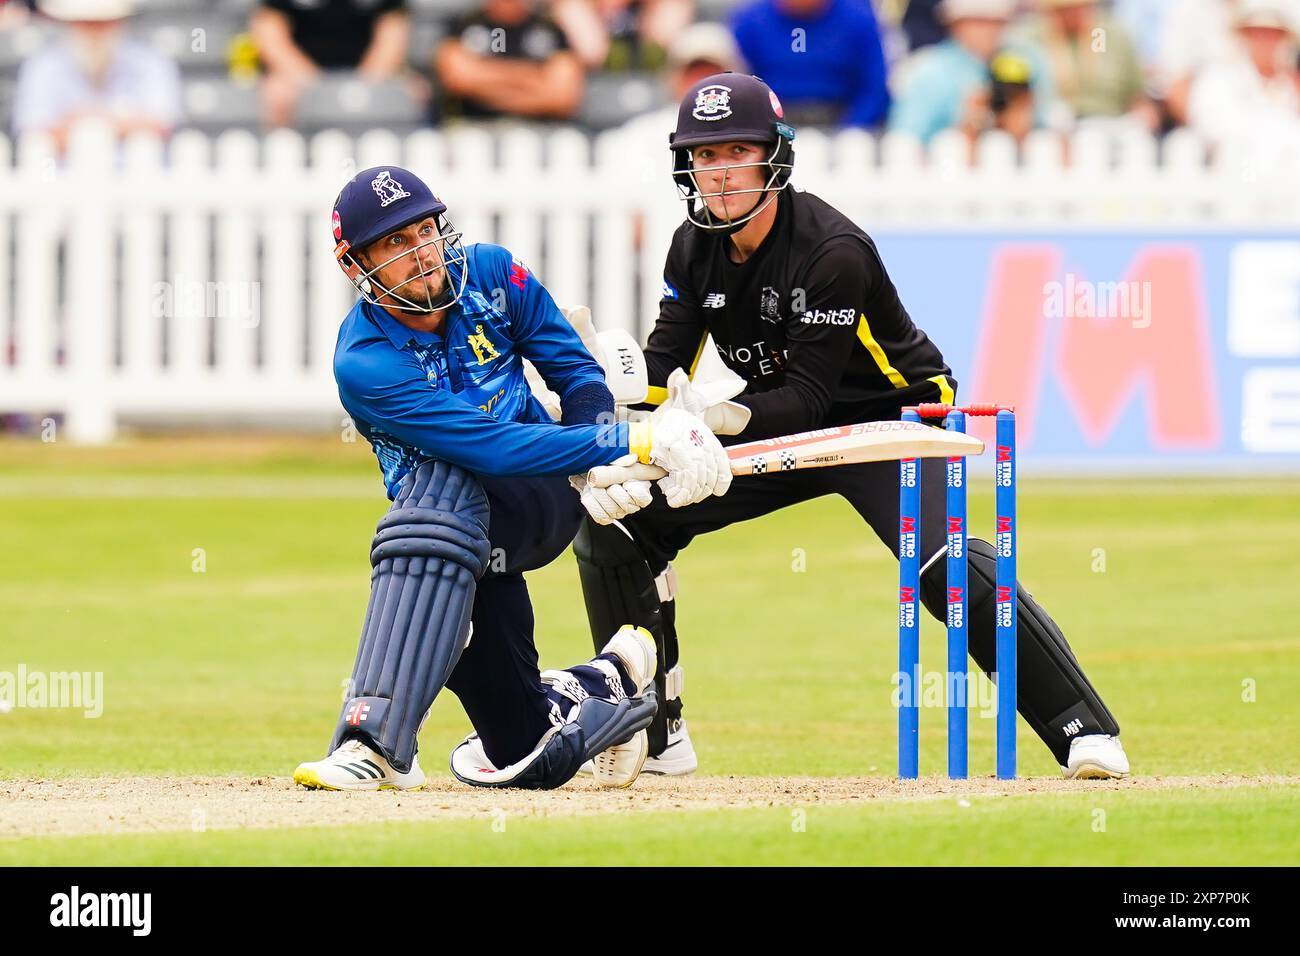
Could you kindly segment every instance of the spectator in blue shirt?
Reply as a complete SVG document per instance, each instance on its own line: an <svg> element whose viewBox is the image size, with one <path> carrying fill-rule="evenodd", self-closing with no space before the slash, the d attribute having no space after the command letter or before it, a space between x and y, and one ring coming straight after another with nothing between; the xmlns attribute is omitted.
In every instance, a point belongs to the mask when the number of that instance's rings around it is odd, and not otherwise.
<svg viewBox="0 0 1300 956"><path fill-rule="evenodd" d="M998 51L1014 52L1025 59L1030 69L1036 126L1044 126L1053 95L1048 70L1043 67L1041 53L1035 48L1005 41L1006 27L1016 10L1016 0L945 0L939 10L949 27L950 39L923 49L899 67L896 77L895 101L888 128L912 134L926 144L943 129L956 128L975 133L988 126L989 64Z"/></svg>
<svg viewBox="0 0 1300 956"><path fill-rule="evenodd" d="M738 10L731 22L742 55L753 73L763 78L780 98L788 121L796 125L829 125L871 127L884 123L890 105L884 57L877 21L870 5L862 0L759 0Z"/></svg>

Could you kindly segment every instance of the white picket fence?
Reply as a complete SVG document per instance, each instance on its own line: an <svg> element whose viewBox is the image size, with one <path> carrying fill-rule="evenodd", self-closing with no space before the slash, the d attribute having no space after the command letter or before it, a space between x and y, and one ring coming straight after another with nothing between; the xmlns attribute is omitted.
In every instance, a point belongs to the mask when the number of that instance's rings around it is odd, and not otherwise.
<svg viewBox="0 0 1300 956"><path fill-rule="evenodd" d="M561 303L589 303L600 327L622 326L642 336L654 319L664 252L683 214L668 181L665 149L662 180L628 172L629 144L610 133L594 142L577 130L463 128L421 131L402 140L380 130L354 139L328 131L309 140L285 130L261 138L235 130L214 139L186 131L166 146L144 137L114 149L105 130L92 126L79 130L63 163L43 138L0 142L0 411L66 415L65 436L84 443L110 440L123 420L323 423L341 416L330 368L337 326L354 299L333 258L328 213L339 187L355 169L397 163L426 174L468 239L500 242L529 264ZM1030 141L1019 164L1013 144L1003 136L985 136L973 169L958 136L939 137L926 154L914 140L849 131L831 137L814 132L799 135L795 183L837 204L870 230L1054 229L1157 229L1168 231L1262 226L1300 229L1300 178L1255 170L1250 156L1208 156L1203 144L1184 132L1160 145L1147 136L1086 131L1074 134L1065 165L1062 141L1046 134Z"/></svg>

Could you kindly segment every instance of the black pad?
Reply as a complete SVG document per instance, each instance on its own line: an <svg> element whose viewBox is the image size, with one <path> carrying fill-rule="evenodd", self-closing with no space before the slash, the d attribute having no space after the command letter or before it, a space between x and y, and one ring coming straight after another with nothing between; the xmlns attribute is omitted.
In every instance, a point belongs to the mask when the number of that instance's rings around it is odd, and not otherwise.
<svg viewBox="0 0 1300 956"><path fill-rule="evenodd" d="M660 602L654 575L636 543L617 523L603 526L586 517L573 544L595 651L599 654L611 637L625 624L645 627L651 634L657 649L658 665L654 679L658 706L654 719L647 729L650 756L658 756L666 749L669 708L680 717L681 701L666 701L666 672L677 664L678 648L675 626L675 601Z"/></svg>
<svg viewBox="0 0 1300 956"><path fill-rule="evenodd" d="M330 746L331 751L349 736L358 736L383 754L398 771L408 772L416 751L416 733L429 707L448 679L468 641L476 582L487 567L490 552L488 499L478 481L470 472L446 462L427 460L406 476L388 513L379 523L371 548L372 580L371 596L352 677L350 698L344 706Z"/></svg>
<svg viewBox="0 0 1300 956"><path fill-rule="evenodd" d="M1076 737L1092 734L1119 735L1119 726L1084 673L1059 627L1018 581L1017 598L1018 625L1017 629L1018 711L1051 750L1061 766L1067 765L1070 742ZM996 574L995 547L980 538L968 539L968 637L970 654L986 675L996 672L995 586ZM946 618L946 562L941 556L922 574L921 599L932 616L943 622Z"/></svg>

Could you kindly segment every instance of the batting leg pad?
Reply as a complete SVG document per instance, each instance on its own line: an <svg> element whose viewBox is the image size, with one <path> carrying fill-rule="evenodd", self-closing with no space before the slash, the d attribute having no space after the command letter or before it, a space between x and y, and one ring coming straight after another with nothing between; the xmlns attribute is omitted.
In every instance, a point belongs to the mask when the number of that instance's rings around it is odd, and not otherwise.
<svg viewBox="0 0 1300 956"><path fill-rule="evenodd" d="M618 523L602 526L588 518L584 520L573 545L595 650L599 653L611 635L627 624L643 627L651 633L658 652L658 665L655 678L656 696L661 705L648 729L649 755L658 756L667 747L667 727L670 706L676 718L681 716L680 699L669 700L664 678L678 663L678 643L675 625L676 578L670 565L659 576L654 575L639 548L628 533Z"/></svg>
<svg viewBox="0 0 1300 956"><path fill-rule="evenodd" d="M488 499L474 475L449 463L429 460L422 463L405 478L389 512L379 523L371 548L371 595L350 686L350 698L345 702L330 748L331 752L348 736L360 736L402 772L408 771L416 751L416 734L427 711L446 682L468 641L476 582L486 569L490 556Z"/></svg>
<svg viewBox="0 0 1300 956"><path fill-rule="evenodd" d="M1070 743L1075 737L1092 734L1119 735L1119 726L1084 673L1058 625L1022 585L1017 586L1018 637L1017 642L1018 710L1063 766L1067 765ZM993 545L981 539L968 539L968 616L969 650L979 667L992 677L996 672L996 630L995 626L996 580L996 554ZM928 566L921 578L921 599L936 620L946 620L946 565L941 559Z"/></svg>

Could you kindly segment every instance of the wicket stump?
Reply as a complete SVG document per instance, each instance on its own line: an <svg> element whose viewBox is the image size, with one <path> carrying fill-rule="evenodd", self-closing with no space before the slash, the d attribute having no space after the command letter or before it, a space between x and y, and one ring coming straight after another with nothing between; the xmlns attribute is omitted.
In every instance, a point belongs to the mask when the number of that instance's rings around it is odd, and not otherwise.
<svg viewBox="0 0 1300 956"><path fill-rule="evenodd" d="M964 433L967 416L996 417L995 501L996 509L995 633L997 674L996 769L998 779L1016 778L1016 643L1017 639L1016 574L1016 480L1014 408L989 404L959 406L924 404L904 409L902 420L919 422L926 418L943 418L945 429ZM968 639L967 470L964 456L946 459L946 581L947 669L946 673L948 776L953 779L968 778ZM899 670L900 678L898 776L913 779L919 776L919 698L922 684L919 654L921 553L920 548L920 461L914 458L900 460L899 599Z"/></svg>

